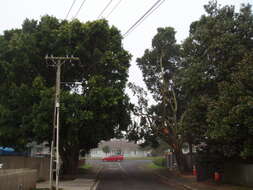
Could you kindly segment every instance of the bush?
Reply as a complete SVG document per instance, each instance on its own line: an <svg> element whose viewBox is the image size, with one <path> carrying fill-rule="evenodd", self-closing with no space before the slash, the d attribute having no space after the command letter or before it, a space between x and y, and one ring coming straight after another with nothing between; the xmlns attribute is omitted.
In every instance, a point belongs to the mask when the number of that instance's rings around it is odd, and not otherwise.
<svg viewBox="0 0 253 190"><path fill-rule="evenodd" d="M154 164L161 167L165 167L166 165L166 161L164 157L158 157L154 159L153 162Z"/></svg>

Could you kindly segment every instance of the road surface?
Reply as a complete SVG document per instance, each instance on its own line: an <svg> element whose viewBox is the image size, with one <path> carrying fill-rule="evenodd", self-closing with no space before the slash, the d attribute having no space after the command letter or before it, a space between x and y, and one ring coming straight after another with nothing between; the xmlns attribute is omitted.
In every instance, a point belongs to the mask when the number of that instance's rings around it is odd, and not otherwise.
<svg viewBox="0 0 253 190"><path fill-rule="evenodd" d="M163 179L156 175L143 167L152 161L146 160L125 160L121 162L104 162L96 160L89 160L90 164L100 166L100 171L98 175L97 183L94 190L180 190L177 188L171 184L170 184Z"/></svg>

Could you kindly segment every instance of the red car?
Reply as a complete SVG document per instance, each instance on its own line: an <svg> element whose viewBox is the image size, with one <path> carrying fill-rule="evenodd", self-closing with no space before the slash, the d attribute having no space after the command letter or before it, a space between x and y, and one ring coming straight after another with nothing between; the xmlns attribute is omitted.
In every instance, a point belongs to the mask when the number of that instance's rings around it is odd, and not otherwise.
<svg viewBox="0 0 253 190"><path fill-rule="evenodd" d="M104 161L112 161L110 162L115 161L121 161L125 158L124 157L123 155L114 155L112 156L105 157L101 160Z"/></svg>

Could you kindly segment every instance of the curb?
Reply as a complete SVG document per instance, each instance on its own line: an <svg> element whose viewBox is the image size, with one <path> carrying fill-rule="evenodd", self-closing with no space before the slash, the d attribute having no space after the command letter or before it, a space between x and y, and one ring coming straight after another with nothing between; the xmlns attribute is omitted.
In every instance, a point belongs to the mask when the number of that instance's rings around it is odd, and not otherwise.
<svg viewBox="0 0 253 190"><path fill-rule="evenodd" d="M96 175L96 177L94 183L91 185L90 190L94 190L93 189L95 190L99 182L99 176L104 168L105 167L100 167L97 172Z"/></svg>
<svg viewBox="0 0 253 190"><path fill-rule="evenodd" d="M182 185L185 189L192 190L199 190L194 188L193 188L187 185L181 184L179 185Z"/></svg>
<svg viewBox="0 0 253 190"><path fill-rule="evenodd" d="M177 181L176 182L177 184L182 186L184 188L188 190L199 190L195 188L192 188L192 187L181 183ZM168 180L170 180L168 177L161 175L156 172L152 171L155 175L161 178Z"/></svg>

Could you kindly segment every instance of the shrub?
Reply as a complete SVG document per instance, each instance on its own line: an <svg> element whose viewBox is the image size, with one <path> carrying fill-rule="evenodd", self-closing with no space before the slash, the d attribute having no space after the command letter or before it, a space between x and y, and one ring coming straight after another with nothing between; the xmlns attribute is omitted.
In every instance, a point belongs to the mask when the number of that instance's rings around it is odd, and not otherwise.
<svg viewBox="0 0 253 190"><path fill-rule="evenodd" d="M165 167L166 165L166 161L164 157L158 157L154 159L153 162L154 164L158 166Z"/></svg>

